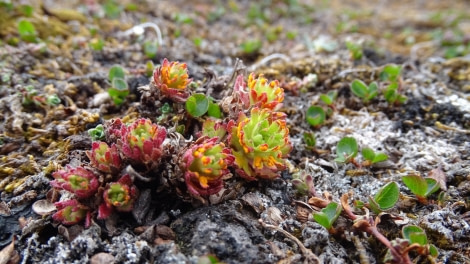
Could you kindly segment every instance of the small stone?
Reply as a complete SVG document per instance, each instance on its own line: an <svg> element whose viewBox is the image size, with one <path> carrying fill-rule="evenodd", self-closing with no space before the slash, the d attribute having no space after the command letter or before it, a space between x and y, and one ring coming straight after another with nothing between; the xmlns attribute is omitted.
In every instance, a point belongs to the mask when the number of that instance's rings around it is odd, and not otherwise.
<svg viewBox="0 0 470 264"><path fill-rule="evenodd" d="M111 254L103 252L99 252L101 253L96 254L91 258L90 263L93 264L110 264L115 263L115 258Z"/></svg>
<svg viewBox="0 0 470 264"><path fill-rule="evenodd" d="M32 206L33 211L37 214L43 216L48 215L55 211L56 209L55 205L47 200L43 199L44 200L39 200L35 202Z"/></svg>

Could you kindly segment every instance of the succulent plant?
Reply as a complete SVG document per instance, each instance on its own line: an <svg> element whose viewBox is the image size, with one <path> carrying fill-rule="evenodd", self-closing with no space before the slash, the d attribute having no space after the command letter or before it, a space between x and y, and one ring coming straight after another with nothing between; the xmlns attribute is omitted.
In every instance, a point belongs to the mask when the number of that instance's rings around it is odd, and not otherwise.
<svg viewBox="0 0 470 264"><path fill-rule="evenodd" d="M251 116L249 117L242 113L240 115L237 124L232 121L229 122L227 130L231 132L229 140L235 157L235 163L238 168L237 172L243 177L250 180L254 180L258 178L272 179L279 176L279 172L285 168L285 158L291 150L292 146L289 140L289 131L286 125L285 114L280 112L273 112L267 109L261 109L256 107L251 110Z"/></svg>
<svg viewBox="0 0 470 264"><path fill-rule="evenodd" d="M153 123L148 119L142 118L135 121L128 126L123 125L121 128L121 137L120 144L122 153L131 159L135 161L147 164L148 163L158 161L162 155L162 144L166 136L166 129Z"/></svg>
<svg viewBox="0 0 470 264"><path fill-rule="evenodd" d="M100 205L98 212L98 219L105 219L112 213L113 209L122 212L128 212L132 210L134 202L138 196L138 192L137 188L133 185L131 177L127 174L120 178L117 182L110 183L106 188L103 194L104 203Z"/></svg>
<svg viewBox="0 0 470 264"><path fill-rule="evenodd" d="M270 109L272 110L279 104L284 100L284 90L279 87L279 81L275 80L268 83L268 81L261 73L256 79L254 73L251 73L248 78L248 84L250 104L257 107Z"/></svg>
<svg viewBox="0 0 470 264"><path fill-rule="evenodd" d="M106 142L92 141L92 147L91 151L87 151L86 153L90 160L92 166L98 169L103 172L110 173L118 171L120 169L121 161L118 150L115 144L112 144L110 148Z"/></svg>
<svg viewBox="0 0 470 264"><path fill-rule="evenodd" d="M153 78L155 86L160 90L162 94L177 102L184 102L189 95L187 88L188 85L192 80L188 77L187 66L185 63L174 62L170 62L165 58L163 61L161 66L154 71Z"/></svg>
<svg viewBox="0 0 470 264"><path fill-rule="evenodd" d="M185 179L189 192L194 195L207 196L219 192L223 187L223 183L222 178L229 174L228 166L232 165L234 159L229 148L228 148L221 142L217 143L218 138L212 138L202 137L184 153L183 158L185 173Z"/></svg>
<svg viewBox="0 0 470 264"><path fill-rule="evenodd" d="M56 188L63 189L75 194L79 198L87 198L95 194L97 190L99 185L98 180L94 173L82 167L78 167L74 168L67 166L65 170L60 170L53 173L54 180L49 183Z"/></svg>
<svg viewBox="0 0 470 264"><path fill-rule="evenodd" d="M54 204L58 210L55 214L51 215L53 219L60 222L65 225L73 225L78 223L85 219L85 227L89 227L91 222L91 215L88 207L81 204L76 200L67 200L63 201L54 203Z"/></svg>
<svg viewBox="0 0 470 264"><path fill-rule="evenodd" d="M219 138L219 142L227 133L227 124L219 120L211 119L213 118L209 118L205 120L204 121L202 125L202 131L198 134L198 138L199 137L205 136L211 138L215 137Z"/></svg>

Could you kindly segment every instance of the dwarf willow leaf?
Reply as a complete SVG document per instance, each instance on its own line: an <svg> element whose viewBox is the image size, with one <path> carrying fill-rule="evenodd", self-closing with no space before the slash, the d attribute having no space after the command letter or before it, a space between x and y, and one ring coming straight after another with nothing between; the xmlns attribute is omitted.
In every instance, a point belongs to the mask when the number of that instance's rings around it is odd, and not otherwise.
<svg viewBox="0 0 470 264"><path fill-rule="evenodd" d="M365 99L368 93L368 88L366 84L363 81L356 79L351 83L351 91L357 96L363 99Z"/></svg>
<svg viewBox="0 0 470 264"><path fill-rule="evenodd" d="M331 228L333 224L339 216L342 210L342 206L334 202L331 202L324 208L319 212L314 214L314 219L321 225L327 229L331 229Z"/></svg>
<svg viewBox="0 0 470 264"><path fill-rule="evenodd" d="M125 78L125 73L122 67L116 65L112 67L111 67L108 74L108 78L111 83L114 79L115 78L120 78L124 80Z"/></svg>
<svg viewBox="0 0 470 264"><path fill-rule="evenodd" d="M209 107L209 99L203 94L194 94L188 98L186 102L186 109L189 114L194 117L198 117L203 115L208 111Z"/></svg>
<svg viewBox="0 0 470 264"><path fill-rule="evenodd" d="M307 109L306 116L306 120L310 125L314 126L318 126L324 123L326 116L325 112L322 107L316 106L311 106Z"/></svg>
<svg viewBox="0 0 470 264"><path fill-rule="evenodd" d="M416 243L423 246L427 244L428 244L427 238L425 233L423 229L418 226L414 225L411 225L403 227L402 232L404 238L410 241L411 244Z"/></svg>
<svg viewBox="0 0 470 264"><path fill-rule="evenodd" d="M422 197L426 197L426 193L427 191L428 185L425 179L422 177L418 175L406 175L408 176L403 176L402 179L404 183L410 190L413 193L417 196Z"/></svg>
<svg viewBox="0 0 470 264"><path fill-rule="evenodd" d="M337 157L335 161L344 163L349 162L357 155L358 151L358 147L355 138L351 137L344 137L338 142L336 150Z"/></svg>
<svg viewBox="0 0 470 264"><path fill-rule="evenodd" d="M374 197L374 201L376 202L379 207L381 211L387 210L391 208L395 205L399 198L399 188L397 183L395 182L391 182L386 185L380 189Z"/></svg>

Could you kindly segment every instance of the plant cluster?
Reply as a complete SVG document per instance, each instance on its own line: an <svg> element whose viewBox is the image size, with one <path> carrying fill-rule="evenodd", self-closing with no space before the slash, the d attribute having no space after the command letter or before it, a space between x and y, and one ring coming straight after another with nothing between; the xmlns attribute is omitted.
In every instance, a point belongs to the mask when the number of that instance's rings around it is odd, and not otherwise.
<svg viewBox="0 0 470 264"><path fill-rule="evenodd" d="M369 203L365 203L361 201L354 201L356 210L351 207L349 203L350 193L343 194L339 203L318 196L314 196L309 199L309 204L321 208L321 211L313 213L313 219L328 230L331 234L336 234L337 230L333 227L334 223L341 215L353 221L352 229L361 232L365 232L375 237L377 240L388 248L384 258L384 263L413 263L410 257L409 253L413 251L420 255L429 256L433 258L437 257L438 253L437 248L428 242L424 230L417 226L413 225L404 226L402 230L402 238L397 238L390 240L384 235L383 235L378 227L386 210L392 209L399 199L399 188L397 182L390 182L379 190L373 197L369 195ZM376 215L375 219L369 215L369 209ZM358 215L357 210L361 210L364 214Z"/></svg>
<svg viewBox="0 0 470 264"><path fill-rule="evenodd" d="M150 119L140 118L132 121L125 119L113 119L88 131L93 141L90 150L86 152L90 164L73 167L69 165L53 173L54 180L50 182L53 187L68 192L70 199L55 203L58 210L52 218L66 225L75 224L84 220L87 227L95 216L99 219L106 219L114 212L130 212L140 192L132 181L143 176L129 175L127 167L136 168L144 174L160 166L162 158L178 157L182 175L176 176L184 182L189 195L201 201L221 191L224 187L224 181L232 176L231 171L236 171L239 176L251 180L276 178L285 167L285 159L291 149L285 114L274 110L283 102L284 92L277 81L270 82L261 75L250 74L246 83L242 75L238 76L231 98L237 98L239 106L236 111L222 113L219 106L209 97L199 94L191 94L188 88L190 81L186 65L178 62L170 62L164 58L162 65L155 69L149 88L163 100L168 99L161 109L163 116L174 109L182 109L183 102L188 115L203 121L201 131L196 134L197 138L186 146L178 148L167 146L167 128L153 123ZM121 67L113 67L110 71L109 78L113 83L124 81L125 77ZM223 113L236 118L221 120L213 117L222 117ZM209 117L203 119L204 113L208 113Z"/></svg>
<svg viewBox="0 0 470 264"><path fill-rule="evenodd" d="M355 159L358 153L358 145L356 139L352 137L343 137L337 144L336 149L336 153L337 157L334 161L341 163L352 163L357 167L366 166L370 166L376 163L388 160L388 155L382 152L375 152L370 148L366 147L362 149L362 155L364 160L362 163L358 163Z"/></svg>
<svg viewBox="0 0 470 264"><path fill-rule="evenodd" d="M359 79L355 79L351 84L351 90L357 97L361 98L364 103L368 103L377 96L379 91L379 87L383 87L382 90L385 100L391 105L397 105L402 104L407 101L407 97L399 93L402 89L403 84L400 75L401 71L401 67L396 65L391 64L385 66L379 75L380 83L372 82L368 85Z"/></svg>

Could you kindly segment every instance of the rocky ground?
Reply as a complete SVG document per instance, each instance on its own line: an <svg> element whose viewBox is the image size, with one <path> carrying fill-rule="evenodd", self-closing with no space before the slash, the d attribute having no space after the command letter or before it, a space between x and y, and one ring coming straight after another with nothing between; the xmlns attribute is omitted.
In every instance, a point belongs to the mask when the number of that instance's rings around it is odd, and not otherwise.
<svg viewBox="0 0 470 264"><path fill-rule="evenodd" d="M348 194L351 207L354 201L366 202L389 182L397 182L401 194L398 203L379 217L371 211L354 207L354 215L369 215L381 234L390 241L402 237L402 227L415 224L425 231L429 243L437 247L438 257L412 250L409 255L414 263L470 263L470 18L468 1L330 1L179 1L46 1L20 1L12 3L0 0L0 195L0 263L291 263L384 263L388 248L374 236L357 227L346 211L339 216L330 232L313 219L313 215L322 209L324 200L339 202ZM187 63L189 75L194 80L193 92L206 93L220 103L231 94L236 74L262 73L270 80L278 79L286 97L280 110L286 114L292 150L286 160L286 169L274 180L245 181L234 173L220 193L207 198L204 205L171 179L182 178L176 151L165 156L157 168L153 168L150 182L134 180L140 194L132 212L116 214L106 220L96 220L86 229L82 223L70 226L60 224L51 218L54 208L33 207L59 199L49 184L53 172L67 165L87 164L91 140L87 130L116 117L131 120L141 117L150 118L167 128L176 142L184 149L195 136L202 118L193 118L186 114L183 106L173 105L175 111L166 116L162 111L163 102L147 102L139 87L149 85L151 72L165 59ZM355 138L361 150L366 147L388 154L388 160L368 167L335 162L337 142L345 136ZM109 88L108 71L115 64L125 69L130 94L122 105L116 106L105 91ZM382 93L388 83L379 78L385 65L401 65L399 93L407 98L403 103L389 104ZM406 174L438 178L440 189L422 202L407 188L402 179ZM338 93L330 115L323 124L313 127L306 121L307 109L312 105L326 106L319 96L331 91ZM379 94L368 103L352 93L350 86L354 79L379 82ZM295 177L312 176L315 192L300 192L292 183ZM24 33L17 27L21 20L30 21L35 30ZM315 147L306 146L303 133L313 133L316 139ZM38 98L54 98L54 94L61 102L34 102ZM365 159L359 154L356 160L361 164Z"/></svg>

